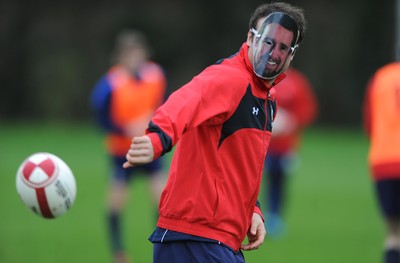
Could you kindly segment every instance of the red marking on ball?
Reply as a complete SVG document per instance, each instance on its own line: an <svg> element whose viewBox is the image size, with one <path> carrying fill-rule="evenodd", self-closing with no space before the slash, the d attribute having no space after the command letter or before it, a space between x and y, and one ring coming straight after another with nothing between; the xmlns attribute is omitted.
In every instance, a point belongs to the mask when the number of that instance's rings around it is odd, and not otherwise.
<svg viewBox="0 0 400 263"><path fill-rule="evenodd" d="M46 185L51 182L55 178L57 173L56 174L57 167L56 165L51 158L48 157L42 161L38 163L36 163L31 160L26 161L23 167L22 171L23 179L25 179L25 182L32 187L42 187ZM34 182L30 179L32 174L36 169L40 169L43 173L47 175L47 178L40 182Z"/></svg>
<svg viewBox="0 0 400 263"><path fill-rule="evenodd" d="M36 190L36 194L39 206L43 217L48 218L52 218L54 217L49 206L48 201L46 195L45 189L43 188L37 188Z"/></svg>
<svg viewBox="0 0 400 263"><path fill-rule="evenodd" d="M52 160L48 158L49 159L47 159L43 161L38 165L49 177L50 178L54 173L55 169L55 165Z"/></svg>

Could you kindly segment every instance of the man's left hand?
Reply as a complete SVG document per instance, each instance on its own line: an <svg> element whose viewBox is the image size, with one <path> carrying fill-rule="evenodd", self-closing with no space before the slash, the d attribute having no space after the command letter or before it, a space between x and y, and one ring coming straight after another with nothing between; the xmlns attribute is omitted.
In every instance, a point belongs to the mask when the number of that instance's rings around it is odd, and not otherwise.
<svg viewBox="0 0 400 263"><path fill-rule="evenodd" d="M253 213L253 215L251 225L249 230L247 234L248 240L248 244L242 245L241 244L241 249L245 251L253 250L257 249L263 244L265 236L266 236L266 230L262 218L259 214L255 213Z"/></svg>

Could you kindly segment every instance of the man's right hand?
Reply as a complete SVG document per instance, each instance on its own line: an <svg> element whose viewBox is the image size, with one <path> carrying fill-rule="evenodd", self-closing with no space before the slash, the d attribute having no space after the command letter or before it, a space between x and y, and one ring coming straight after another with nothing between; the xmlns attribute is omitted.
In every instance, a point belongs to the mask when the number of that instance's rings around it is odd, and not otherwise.
<svg viewBox="0 0 400 263"><path fill-rule="evenodd" d="M150 139L147 135L143 135L145 136L134 137L132 140L131 146L127 154L126 155L127 162L123 163L123 168L128 168L133 166L138 165L149 163L154 160L154 152L152 143Z"/></svg>

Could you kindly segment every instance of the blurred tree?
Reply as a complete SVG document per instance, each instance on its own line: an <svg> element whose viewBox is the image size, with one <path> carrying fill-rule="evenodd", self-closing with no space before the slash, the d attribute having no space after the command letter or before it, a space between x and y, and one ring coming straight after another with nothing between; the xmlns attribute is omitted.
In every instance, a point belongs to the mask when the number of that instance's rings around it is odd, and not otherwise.
<svg viewBox="0 0 400 263"><path fill-rule="evenodd" d="M251 13L262 1L195 0L187 1L180 0L120 1L98 1L94 4L87 1L45 1L2 0L0 4L0 80L3 86L0 98L0 120L56 120L60 121L85 120L89 117L88 102L89 93L97 78L109 65L108 55L115 35L123 28L136 28L147 32L154 50L153 57L163 65L169 78L169 91L178 88L205 67L221 58L235 53L246 39L247 25ZM304 42L294 60L293 64L307 74L314 86L321 106L318 122L323 124L360 125L361 105L365 85L369 77L376 68L393 59L395 0L385 1L372 0L334 1L319 1L303 0L287 2L304 7L308 21L308 31Z"/></svg>

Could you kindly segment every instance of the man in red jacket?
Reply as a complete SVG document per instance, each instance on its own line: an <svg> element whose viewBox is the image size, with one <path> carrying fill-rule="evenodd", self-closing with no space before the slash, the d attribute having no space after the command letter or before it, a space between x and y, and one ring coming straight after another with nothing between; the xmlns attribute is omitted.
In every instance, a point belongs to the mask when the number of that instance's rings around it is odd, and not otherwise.
<svg viewBox="0 0 400 263"><path fill-rule="evenodd" d="M207 68L188 83L173 93L169 98L155 113L150 123L145 136L133 137L124 168L149 162L169 151L176 145L167 184L162 194L159 206L159 217L156 229L149 240L154 243L154 262L245 262L241 250L256 250L263 242L266 233L262 216L257 200L263 171L263 166L271 135L272 125L276 110L274 88L284 77L283 73L289 65L299 44L303 40L305 29L305 20L301 9L285 3L262 4L256 9L250 20L247 40L242 46L238 53ZM247 235L248 244L242 244Z"/></svg>

